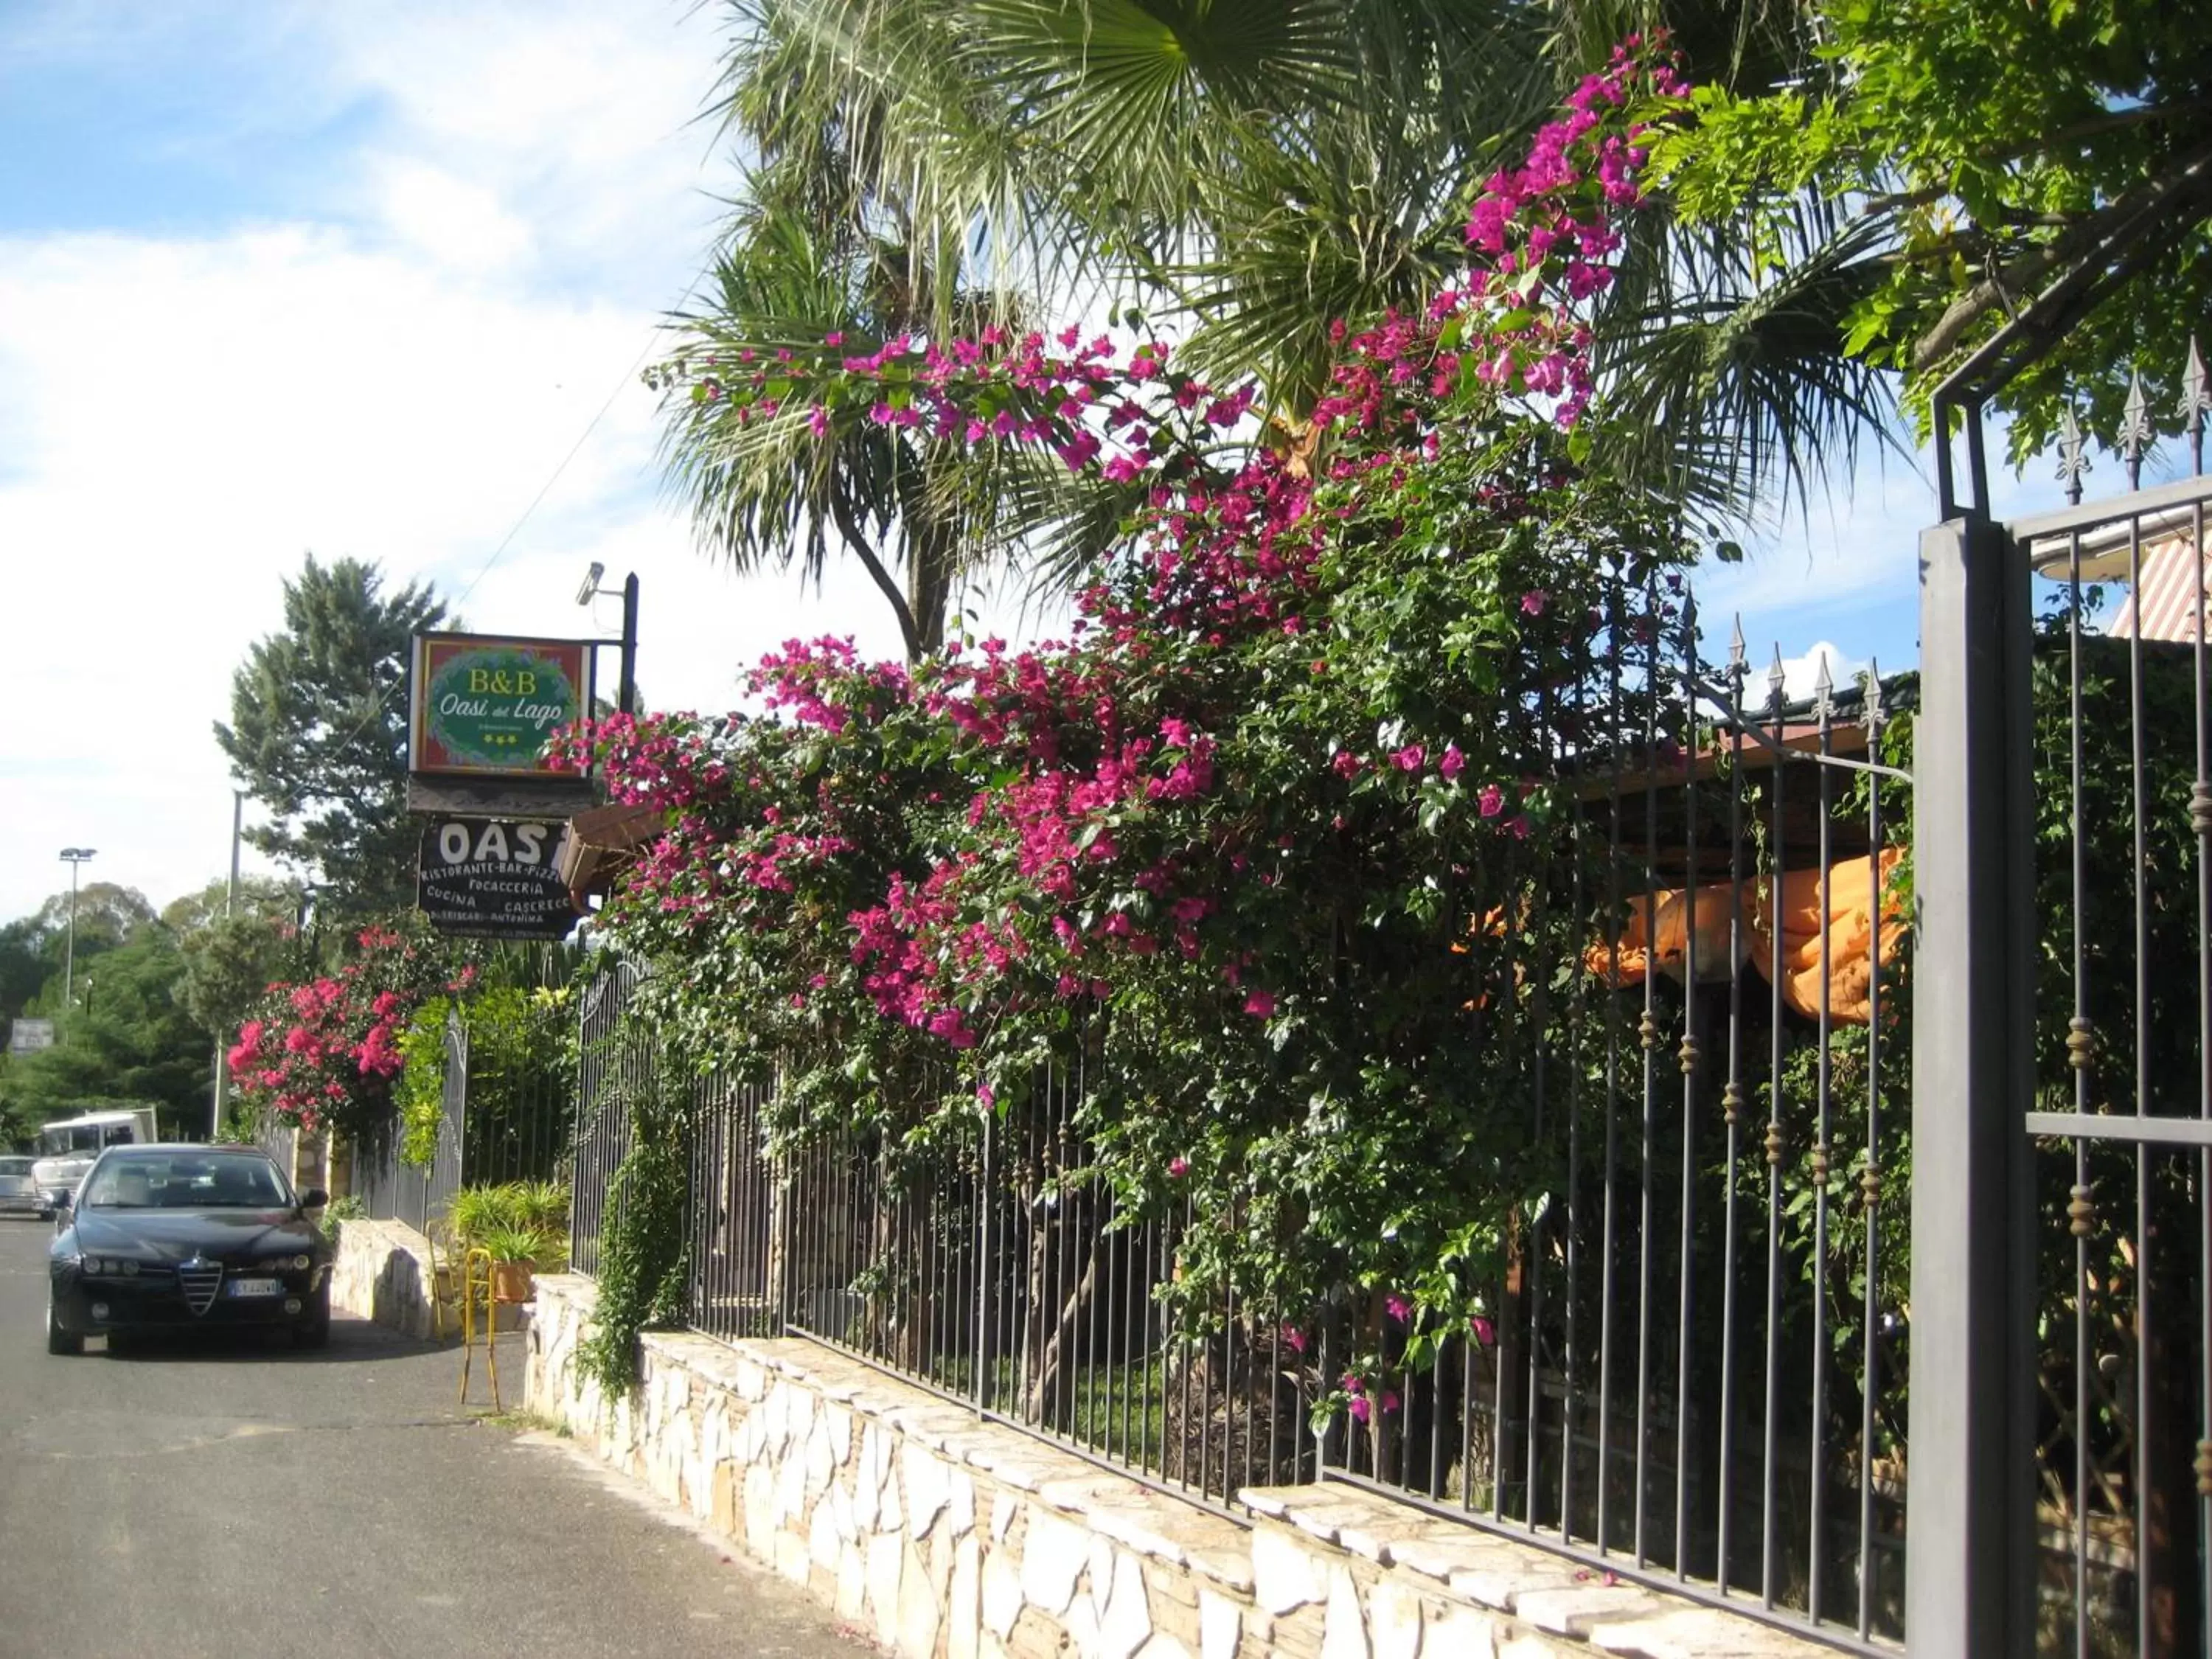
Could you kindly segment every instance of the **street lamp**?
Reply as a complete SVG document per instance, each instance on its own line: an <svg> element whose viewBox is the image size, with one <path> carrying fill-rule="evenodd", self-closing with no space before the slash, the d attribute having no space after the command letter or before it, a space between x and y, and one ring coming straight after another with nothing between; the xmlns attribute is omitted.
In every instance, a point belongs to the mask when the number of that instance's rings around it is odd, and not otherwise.
<svg viewBox="0 0 2212 1659"><path fill-rule="evenodd" d="M637 714L635 675L639 582L635 572L627 575L619 592L623 604L622 631L620 684L617 703L621 712L634 716ZM594 561L589 565L576 597L579 607L588 606L595 597L617 592L599 586L606 571L603 563Z"/></svg>
<svg viewBox="0 0 2212 1659"><path fill-rule="evenodd" d="M96 855L96 848L70 847L61 849L58 857L70 865L72 872L70 905L68 914L68 934L65 952L64 1007L70 1007L73 984L74 927L80 867Z"/></svg>

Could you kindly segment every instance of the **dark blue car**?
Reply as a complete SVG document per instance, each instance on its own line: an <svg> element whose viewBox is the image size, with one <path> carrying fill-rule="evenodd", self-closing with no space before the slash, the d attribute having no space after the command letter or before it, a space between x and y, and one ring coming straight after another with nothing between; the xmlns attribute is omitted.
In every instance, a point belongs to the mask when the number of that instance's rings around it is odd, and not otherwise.
<svg viewBox="0 0 2212 1659"><path fill-rule="evenodd" d="M81 1353L85 1337L142 1331L287 1327L300 1346L319 1346L328 1339L331 1248L306 1213L327 1201L319 1188L297 1194L273 1161L257 1149L242 1146L131 1145L101 1152L64 1215L50 1250L49 1352Z"/></svg>

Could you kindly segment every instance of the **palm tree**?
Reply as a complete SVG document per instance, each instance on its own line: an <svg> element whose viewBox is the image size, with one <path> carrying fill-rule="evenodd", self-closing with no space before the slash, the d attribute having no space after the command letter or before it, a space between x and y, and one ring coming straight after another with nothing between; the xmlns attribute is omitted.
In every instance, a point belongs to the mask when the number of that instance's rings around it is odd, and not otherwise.
<svg viewBox="0 0 2212 1659"><path fill-rule="evenodd" d="M911 246L864 235L843 239L782 204L745 211L739 236L714 261L704 304L672 319L679 343L658 374L669 392L662 444L671 485L690 501L699 541L741 570L793 567L818 582L834 545L857 558L893 611L910 661L942 643L951 596L964 568L990 552L1018 492L1010 459L983 466L969 453L914 429L855 422L817 432L797 405L766 418L720 397L714 377L726 363L789 349L818 349L825 337L878 341L911 330L933 307L934 264Z"/></svg>
<svg viewBox="0 0 2212 1659"><path fill-rule="evenodd" d="M1268 416L1294 429L1322 390L1333 324L1419 307L1464 268L1464 215L1474 184L1521 149L1567 84L1633 27L1669 27L1702 73L1764 87L1808 62L1811 37L1793 0L732 0L733 33L716 108L730 131L757 155L755 202L717 266L714 302L683 322L688 344L767 348L841 329L864 337L1034 307L1033 295L1143 310L1181 335L1182 360L1213 378L1258 377ZM1605 464L1712 516L1741 517L1772 485L1794 489L1881 420L1884 386L1844 355L1841 315L1869 281L1869 246L1848 226L1809 211L1787 281L1710 228L1647 237L1599 320L1606 380L1634 419L1608 424ZM1007 520L1017 507L1054 518L1045 573L1058 579L1112 530L1115 505L1030 477L977 483L964 461L878 431L809 443L790 422L737 432L724 410L678 404L668 431L673 477L691 498L702 539L742 562L798 556L818 571L831 529L890 593L882 544L907 574L900 620L912 651L934 644L930 597L956 570L990 556L1039 556ZM787 284L805 289L805 304L771 296Z"/></svg>
<svg viewBox="0 0 2212 1659"><path fill-rule="evenodd" d="M834 547L858 559L893 611L909 661L942 644L951 598L960 578L1042 511L1053 490L1042 469L1027 459L970 452L909 428L861 423L818 430L796 406L767 420L714 396L713 377L729 362L847 337L858 347L915 332L969 331L1020 308L1011 284L965 286L965 220L933 193L972 177L980 136L963 128L951 102L932 98L931 165L894 174L886 134L915 127L910 98L864 77L826 74L810 43L776 5L746 2L726 64L719 108L726 129L757 159L706 284L705 302L672 319L677 347L655 375L667 392L662 447L671 486L689 501L702 545L743 569L795 566L817 582ZM933 16L921 8L899 25L933 39Z"/></svg>

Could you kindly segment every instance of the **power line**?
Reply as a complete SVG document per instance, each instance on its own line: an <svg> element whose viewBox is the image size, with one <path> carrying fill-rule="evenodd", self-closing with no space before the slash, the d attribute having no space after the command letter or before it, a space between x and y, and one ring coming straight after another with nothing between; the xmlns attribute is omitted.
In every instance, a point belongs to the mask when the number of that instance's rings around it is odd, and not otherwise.
<svg viewBox="0 0 2212 1659"><path fill-rule="evenodd" d="M465 603L491 569L499 562L567 468L586 443L627 386L632 382L653 349L653 341L649 335L646 345L618 380L581 433L465 589L454 599L456 607ZM696 282L678 303L679 307L689 299Z"/></svg>
<svg viewBox="0 0 2212 1659"><path fill-rule="evenodd" d="M509 550L518 536L599 425L627 386L632 383L653 348L653 337L649 333L645 345L616 383L588 422L469 583L453 600L455 609L463 605ZM404 681L404 676L386 689L340 747L349 747L373 723L384 715L392 695ZM679 309L697 289L696 277L677 303Z"/></svg>

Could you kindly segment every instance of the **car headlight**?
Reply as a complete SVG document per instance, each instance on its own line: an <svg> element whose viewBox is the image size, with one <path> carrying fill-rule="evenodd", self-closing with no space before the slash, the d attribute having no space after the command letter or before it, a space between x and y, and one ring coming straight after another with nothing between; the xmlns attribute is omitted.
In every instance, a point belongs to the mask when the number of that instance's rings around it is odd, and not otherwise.
<svg viewBox="0 0 2212 1659"><path fill-rule="evenodd" d="M312 1257L306 1253L270 1258L258 1265L263 1271L281 1273L306 1271L312 1264Z"/></svg>
<svg viewBox="0 0 2212 1659"><path fill-rule="evenodd" d="M87 1277L114 1278L118 1277L136 1277L141 1271L141 1263L135 1260L106 1256L86 1255L80 1260L80 1272Z"/></svg>

